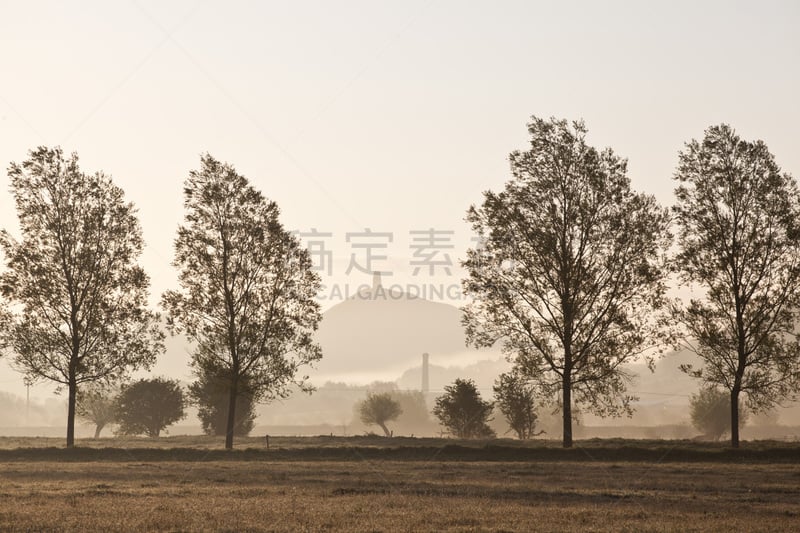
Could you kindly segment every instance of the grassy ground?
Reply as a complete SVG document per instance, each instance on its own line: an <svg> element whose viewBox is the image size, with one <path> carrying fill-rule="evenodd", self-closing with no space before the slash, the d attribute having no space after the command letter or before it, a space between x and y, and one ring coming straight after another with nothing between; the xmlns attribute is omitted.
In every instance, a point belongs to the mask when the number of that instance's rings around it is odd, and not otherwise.
<svg viewBox="0 0 800 533"><path fill-rule="evenodd" d="M61 442L22 441L23 450L4 438L0 444L0 531L146 531L308 531L331 530L364 531L573 531L794 531L800 523L800 461L787 459L776 465L768 460L716 455L713 461L647 460L609 460L598 457L615 450L664 450L665 443L656 441L578 442L577 454L567 460L525 454L557 452L557 443L540 442L529 448L468 443L446 447L449 441L396 442L385 439L274 439L268 453L260 439L239 442L243 450L225 454L216 439L175 437L154 442L147 439L80 441L78 451L49 448ZM725 446L677 443L671 453L722 453ZM797 446L746 442L751 451L797 453ZM391 458L391 449L408 450L406 457ZM88 450L96 455L91 461L80 456ZM519 454L505 461L501 454ZM126 458L101 455L128 454ZM47 454L62 453L57 460Z"/></svg>
<svg viewBox="0 0 800 533"><path fill-rule="evenodd" d="M263 437L236 438L234 452L224 450L224 437L175 436L155 439L138 437L121 438L77 439L75 449L65 449L63 438L0 437L0 461L205 461L222 460L245 461L348 461L355 455L366 459L423 461L435 456L440 461L548 461L591 462L601 461L686 462L743 462L800 463L800 442L760 441L744 442L741 449L733 450L724 442L717 443L669 440L595 439L576 441L573 449L562 449L560 441L548 440L519 441L514 439L466 440L426 438L364 436L270 437L269 450Z"/></svg>

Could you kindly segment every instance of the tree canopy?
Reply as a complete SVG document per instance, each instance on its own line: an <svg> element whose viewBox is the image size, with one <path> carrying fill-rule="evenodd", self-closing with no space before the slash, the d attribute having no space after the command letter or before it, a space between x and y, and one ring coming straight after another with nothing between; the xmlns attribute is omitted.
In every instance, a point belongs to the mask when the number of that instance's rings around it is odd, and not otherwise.
<svg viewBox="0 0 800 533"><path fill-rule="evenodd" d="M456 379L452 385L445 386L445 393L436 399L433 413L450 434L458 438L466 439L493 438L496 432L487 424L491 419L493 404L482 399L473 380Z"/></svg>
<svg viewBox="0 0 800 533"><path fill-rule="evenodd" d="M391 393L386 392L384 393L369 393L365 399L358 404L358 410L361 422L367 425L378 425L384 432L385 436L391 437L392 433L387 426L387 422L397 419L402 413L400 403L393 398Z"/></svg>
<svg viewBox="0 0 800 533"><path fill-rule="evenodd" d="M117 406L117 418L119 425L117 433L123 435L137 435L144 434L153 438L159 437L161 432L168 426L185 418L186 399L180 384L177 380L156 377L151 379L141 379L123 387L118 397Z"/></svg>
<svg viewBox="0 0 800 533"><path fill-rule="evenodd" d="M479 239L479 246L469 251L464 265L468 274L463 283L465 294L473 300L463 310L469 343L481 348L499 343L521 374L537 381L544 398L561 394L564 447L572 446L572 404L604 416L630 413L632 396L625 394L628 378L623 366L660 342L656 311L664 306L666 269L663 253L670 241L668 212L651 197L631 190L625 161L608 148L600 152L586 143L586 128L583 123L533 117L528 129L531 136L530 150L510 154L512 178L501 192L485 192L483 205L470 207L467 218Z"/></svg>

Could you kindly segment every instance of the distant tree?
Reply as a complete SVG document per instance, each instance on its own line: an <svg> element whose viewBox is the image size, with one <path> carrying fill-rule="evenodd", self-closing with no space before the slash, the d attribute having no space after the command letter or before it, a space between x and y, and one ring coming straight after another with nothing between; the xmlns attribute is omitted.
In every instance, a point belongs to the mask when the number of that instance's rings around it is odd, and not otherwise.
<svg viewBox="0 0 800 533"><path fill-rule="evenodd" d="M703 382L706 387L721 387L728 391L732 447L739 446L739 398L744 393L747 406L756 411L770 408L780 401L797 397L797 386L800 375L800 347L796 336L800 307L800 196L795 180L780 170L763 141L750 142L743 140L727 125L709 127L702 142L692 140L681 154L675 178L680 183L676 190L677 203L674 209L679 230L679 250L675 258L675 266L683 284L705 290L705 298L690 300L688 307L675 309L676 316L685 329L677 347L687 347L701 358L700 368L685 364L682 369Z"/></svg>
<svg viewBox="0 0 800 533"><path fill-rule="evenodd" d="M185 418L186 400L182 389L178 381L159 377L150 379L141 379L123 387L118 399L117 414L119 426L117 432L121 435L136 435L143 434L154 438L159 436L161 431L168 426Z"/></svg>
<svg viewBox="0 0 800 533"><path fill-rule="evenodd" d="M458 438L466 439L481 438L495 438L495 432L488 425L493 409L493 404L483 400L473 380L456 379L453 385L445 386L445 393L436 399L433 413L448 432Z"/></svg>
<svg viewBox="0 0 800 533"><path fill-rule="evenodd" d="M93 384L79 390L76 402L76 413L79 418L95 425L95 430L94 439L99 438L103 428L115 422L117 417L117 399L115 395L115 391L110 387L97 384Z"/></svg>
<svg viewBox="0 0 800 533"><path fill-rule="evenodd" d="M392 433L385 424L388 422L397 419L402 412L399 402L392 398L392 393L368 393L367 398L358 404L358 410L361 421L367 425L378 425L384 432L386 437L391 437Z"/></svg>
<svg viewBox="0 0 800 533"><path fill-rule="evenodd" d="M53 381L68 390L67 446L73 446L77 393L83 383L116 381L133 369L149 367L164 348L158 316L147 309L149 279L137 262L143 247L142 234L134 206L125 201L123 191L101 172L89 176L80 171L76 153L65 159L61 149L41 147L29 153L29 159L20 164L12 163L8 171L23 239L17 241L6 231L0 232L0 244L5 254L8 269L0 276L0 292L12 303L13 315L10 326L0 333L6 346L15 353L14 365L30 378Z"/></svg>
<svg viewBox="0 0 800 533"><path fill-rule="evenodd" d="M502 373L494 384L495 403L505 418L511 428L521 440L527 440L543 433L542 431L536 432L538 418L536 408L536 397L534 385L517 372Z"/></svg>
<svg viewBox="0 0 800 533"><path fill-rule="evenodd" d="M320 278L313 269L310 257L297 238L280 225L278 205L268 200L231 166L204 155L199 171L192 171L184 186L185 224L179 228L175 246L175 265L179 270L180 291L166 291L162 299L173 332L184 331L199 347L193 355L193 365L197 369L213 366L223 370L229 382L229 393L225 448L232 449L236 418L236 408L242 381L247 380L250 393L259 401L287 397L293 383L308 391L306 378L296 379L299 368L321 359L322 353L311 337L321 318L319 304L314 299L320 287Z"/></svg>
<svg viewBox="0 0 800 533"><path fill-rule="evenodd" d="M226 371L217 367L199 369L197 380L189 385L189 395L193 404L197 406L204 433L208 435L221 436L226 434L227 428L227 422L230 380ZM237 396L236 417L234 428L234 436L248 436L255 424L255 404L253 395L250 391L248 380L245 378L240 381L240 390Z"/></svg>
<svg viewBox="0 0 800 533"><path fill-rule="evenodd" d="M405 391L395 391L391 393L392 398L400 405L401 413L395 422L394 427L394 433L411 434L418 434L433 433L437 430L438 424L432 419L430 410L425 400L424 394L419 391L407 390Z"/></svg>
<svg viewBox="0 0 800 533"><path fill-rule="evenodd" d="M533 117L528 129L531 136L530 151L510 154L512 178L501 193L485 192L482 207L471 206L467 218L479 238L480 245L467 253L464 291L473 301L463 309L468 341L477 347L490 346L499 341L519 372L536 381L546 397L561 393L564 447L572 446L572 409L582 406L601 416L630 414L632 397L625 393L629 376L623 366L659 343L659 328L653 312L663 306L666 272L663 254L670 240L668 211L659 206L653 197L631 191L625 161L608 148L600 152L586 143L586 128L583 123Z"/></svg>
<svg viewBox="0 0 800 533"><path fill-rule="evenodd" d="M730 396L727 392L714 388L705 388L690 397L690 408L692 424L697 430L702 431L705 436L714 440L719 440L725 433L730 431ZM740 404L740 414L739 421L740 427L744 426L747 417L746 412Z"/></svg>

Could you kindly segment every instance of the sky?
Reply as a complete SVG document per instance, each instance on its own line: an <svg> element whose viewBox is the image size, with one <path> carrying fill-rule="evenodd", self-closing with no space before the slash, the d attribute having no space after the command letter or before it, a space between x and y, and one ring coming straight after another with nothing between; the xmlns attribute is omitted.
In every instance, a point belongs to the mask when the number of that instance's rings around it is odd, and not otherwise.
<svg viewBox="0 0 800 533"><path fill-rule="evenodd" d="M365 268L364 249L352 246L365 238L346 234L366 230L392 235L376 253L388 256L371 267L387 272L383 284L444 289L442 299L457 304L458 262L471 242L464 211L488 189L498 190L508 178L508 152L526 147L530 115L586 120L590 142L628 158L632 188L655 195L665 205L672 203L673 175L679 149L713 123L728 122L746 139L764 139L785 171L800 177L797 125L800 121L800 3L791 1L625 2L472 2L407 0L399 2L32 1L0 1L0 165L4 169L38 145L57 145L79 154L83 171L109 173L138 209L147 246L141 263L151 276L153 306L163 291L175 286L176 274L170 265L175 231L182 218L182 183L205 152L230 163L280 206L287 229L331 233L320 241L334 255L330 275L323 271L325 309L372 278L355 267L347 271L354 253L359 267ZM453 231L440 234L452 248L437 251L453 264L449 275L441 264L414 274L412 230ZM0 227L16 232L16 217L5 171L0 174ZM0 389L20 393L22 379L0 362Z"/></svg>

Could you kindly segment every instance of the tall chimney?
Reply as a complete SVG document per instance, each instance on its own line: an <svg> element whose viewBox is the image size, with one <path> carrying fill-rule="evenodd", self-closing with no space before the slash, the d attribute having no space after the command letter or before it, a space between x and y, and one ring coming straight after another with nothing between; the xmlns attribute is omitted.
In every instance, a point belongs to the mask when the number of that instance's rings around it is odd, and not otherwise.
<svg viewBox="0 0 800 533"><path fill-rule="evenodd" d="M422 353L422 394L429 394L429 353Z"/></svg>

